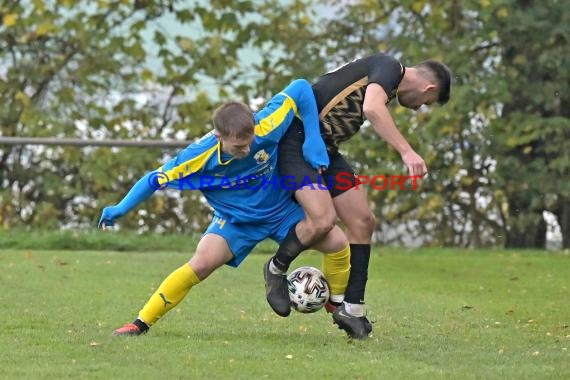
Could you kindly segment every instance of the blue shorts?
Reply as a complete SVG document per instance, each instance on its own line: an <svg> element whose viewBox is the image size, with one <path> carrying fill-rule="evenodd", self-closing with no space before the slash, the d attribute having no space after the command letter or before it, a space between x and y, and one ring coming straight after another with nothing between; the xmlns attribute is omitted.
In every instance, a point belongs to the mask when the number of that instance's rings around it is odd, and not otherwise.
<svg viewBox="0 0 570 380"><path fill-rule="evenodd" d="M226 241L234 257L226 264L233 267L238 267L258 243L268 238L270 238L278 243L282 242L290 230L294 226L305 217L303 209L298 204L291 202L291 205L278 223L269 224L233 223L229 222L215 215L213 220L203 235L211 233L222 236Z"/></svg>

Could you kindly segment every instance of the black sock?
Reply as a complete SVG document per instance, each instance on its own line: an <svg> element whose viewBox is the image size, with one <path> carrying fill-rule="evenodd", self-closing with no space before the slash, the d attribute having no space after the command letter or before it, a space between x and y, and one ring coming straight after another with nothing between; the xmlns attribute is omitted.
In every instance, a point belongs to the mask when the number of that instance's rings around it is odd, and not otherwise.
<svg viewBox="0 0 570 380"><path fill-rule="evenodd" d="M307 249L299 240L295 230L295 225L289 232L283 241L280 245L276 253L273 258L273 262L276 267L280 270L284 272L288 270L290 265L295 258L303 251Z"/></svg>
<svg viewBox="0 0 570 380"><path fill-rule="evenodd" d="M138 318L132 323L135 325L139 328L141 332L145 332L145 331L149 330L149 326L139 319Z"/></svg>
<svg viewBox="0 0 570 380"><path fill-rule="evenodd" d="M365 289L368 276L368 268L371 248L370 244L350 244L351 255L350 259L351 269L347 288L345 294L345 302L355 304L364 304Z"/></svg>

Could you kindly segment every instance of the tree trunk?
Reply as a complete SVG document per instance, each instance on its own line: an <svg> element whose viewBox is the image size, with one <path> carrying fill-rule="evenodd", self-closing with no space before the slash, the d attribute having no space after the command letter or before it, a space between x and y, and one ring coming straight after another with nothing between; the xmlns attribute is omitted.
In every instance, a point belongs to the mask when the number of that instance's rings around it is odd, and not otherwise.
<svg viewBox="0 0 570 380"><path fill-rule="evenodd" d="M547 226L541 215L541 219L537 224L528 226L525 228L511 228L507 233L507 237L505 245L506 248L527 248L546 249L546 234Z"/></svg>
<svg viewBox="0 0 570 380"><path fill-rule="evenodd" d="M534 212L530 212L528 213L521 213L515 216L511 216L508 220L509 226L508 224L507 235L505 243L505 248L527 248L546 249L546 240L547 224L543 217L542 213Z"/></svg>
<svg viewBox="0 0 570 380"><path fill-rule="evenodd" d="M556 214L562 237L562 249L570 249L570 198L561 196L559 201L557 210Z"/></svg>

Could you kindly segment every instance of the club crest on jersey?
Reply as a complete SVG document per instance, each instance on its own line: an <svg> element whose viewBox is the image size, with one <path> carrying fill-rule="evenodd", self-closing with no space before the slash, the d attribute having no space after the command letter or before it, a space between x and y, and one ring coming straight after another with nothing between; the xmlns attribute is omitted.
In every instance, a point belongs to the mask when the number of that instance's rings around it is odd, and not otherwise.
<svg viewBox="0 0 570 380"><path fill-rule="evenodd" d="M259 151L254 155L254 159L256 160L257 164L262 164L268 161L269 159L269 154L263 149Z"/></svg>

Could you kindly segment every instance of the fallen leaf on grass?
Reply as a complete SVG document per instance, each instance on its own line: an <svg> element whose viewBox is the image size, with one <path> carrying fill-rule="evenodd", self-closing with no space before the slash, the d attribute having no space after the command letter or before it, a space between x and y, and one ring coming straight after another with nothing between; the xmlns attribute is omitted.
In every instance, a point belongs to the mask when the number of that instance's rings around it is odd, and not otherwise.
<svg viewBox="0 0 570 380"><path fill-rule="evenodd" d="M63 260L58 257L54 257L52 260L56 265L65 266L69 263Z"/></svg>

